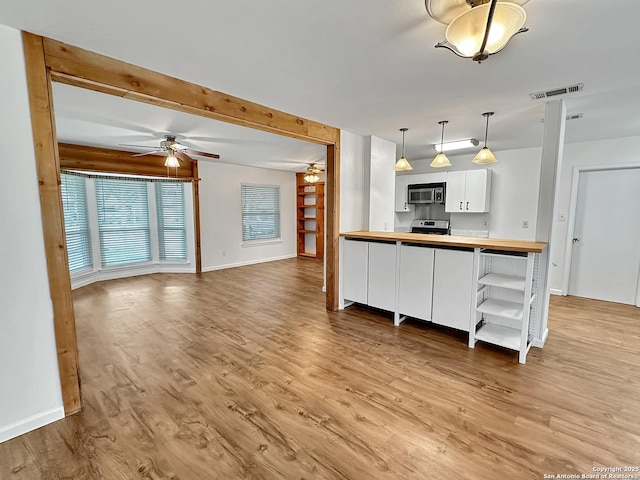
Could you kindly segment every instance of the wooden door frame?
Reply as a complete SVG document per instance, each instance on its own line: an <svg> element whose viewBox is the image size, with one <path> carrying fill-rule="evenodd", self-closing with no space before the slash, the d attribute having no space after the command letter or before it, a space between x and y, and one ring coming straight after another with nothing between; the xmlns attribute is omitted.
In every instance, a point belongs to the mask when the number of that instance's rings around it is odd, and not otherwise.
<svg viewBox="0 0 640 480"><path fill-rule="evenodd" d="M55 126L54 109L51 86L54 81L235 124L324 145L327 149L326 162L327 181L326 266L327 274L326 307L330 312L338 309L338 259L340 151L340 129L273 109L188 82L27 32L22 32L40 197L47 266L54 317L54 324L63 400L66 416L81 411L77 342L65 237L60 186L60 161Z"/></svg>
<svg viewBox="0 0 640 480"><path fill-rule="evenodd" d="M577 166L573 167L568 221L567 230L567 235L565 241L565 253L561 295L567 297L569 288L572 259L574 233L578 204L578 196L580 176L583 172L605 171L640 168L640 162L627 163L588 165ZM636 303L640 305L640 279L636 294Z"/></svg>

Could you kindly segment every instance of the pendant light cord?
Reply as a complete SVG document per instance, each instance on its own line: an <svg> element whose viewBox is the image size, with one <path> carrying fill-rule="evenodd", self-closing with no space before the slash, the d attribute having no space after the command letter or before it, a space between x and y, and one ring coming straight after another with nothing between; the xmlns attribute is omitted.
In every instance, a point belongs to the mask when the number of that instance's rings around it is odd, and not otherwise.
<svg viewBox="0 0 640 480"><path fill-rule="evenodd" d="M487 146L488 127L489 116L488 113L486 116L485 114L486 120L485 138L484 144L484 148L488 147Z"/></svg>
<svg viewBox="0 0 640 480"><path fill-rule="evenodd" d="M405 130L403 130L402 135L403 133L402 148L401 157L404 158L404 154L405 138Z"/></svg>

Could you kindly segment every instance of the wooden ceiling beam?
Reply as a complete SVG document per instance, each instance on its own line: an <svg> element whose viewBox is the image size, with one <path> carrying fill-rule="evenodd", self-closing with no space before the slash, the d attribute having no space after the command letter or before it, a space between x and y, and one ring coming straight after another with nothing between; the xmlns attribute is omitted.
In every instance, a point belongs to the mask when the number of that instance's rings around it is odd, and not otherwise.
<svg viewBox="0 0 640 480"><path fill-rule="evenodd" d="M167 175L167 167L164 166L165 156L153 154L136 157L137 153L133 152L72 144L58 143L61 170L71 170L104 173L137 175L161 177L169 176L187 179L192 179L193 175L191 163L182 161L178 169L171 168L171 175Z"/></svg>
<svg viewBox="0 0 640 480"><path fill-rule="evenodd" d="M136 100L206 117L325 145L335 144L338 140L339 129L273 109L182 80L50 39L44 38L45 59L53 80L89 89Z"/></svg>

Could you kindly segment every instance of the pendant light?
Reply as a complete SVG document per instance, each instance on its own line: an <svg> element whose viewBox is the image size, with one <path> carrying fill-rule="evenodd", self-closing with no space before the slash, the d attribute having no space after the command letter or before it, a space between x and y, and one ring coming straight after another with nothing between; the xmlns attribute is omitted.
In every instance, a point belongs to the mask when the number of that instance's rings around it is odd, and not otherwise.
<svg viewBox="0 0 640 480"><path fill-rule="evenodd" d="M481 115L485 116L486 120L485 139L484 146L471 162L478 164L487 164L496 162L497 160L495 156L487 146L488 124L490 116L494 115L494 112L486 112Z"/></svg>
<svg viewBox="0 0 640 480"><path fill-rule="evenodd" d="M445 126L449 121L441 121L437 122L442 126L441 141L440 147L441 153L437 154L431 163L430 166L434 168L439 168L451 166L450 162L446 155L442 152L442 148L444 141L444 130Z"/></svg>
<svg viewBox="0 0 640 480"><path fill-rule="evenodd" d="M405 133L409 128L401 128L398 130L402 132L402 146L401 157L397 161L394 166L394 171L407 171L412 170L412 167L404 155Z"/></svg>

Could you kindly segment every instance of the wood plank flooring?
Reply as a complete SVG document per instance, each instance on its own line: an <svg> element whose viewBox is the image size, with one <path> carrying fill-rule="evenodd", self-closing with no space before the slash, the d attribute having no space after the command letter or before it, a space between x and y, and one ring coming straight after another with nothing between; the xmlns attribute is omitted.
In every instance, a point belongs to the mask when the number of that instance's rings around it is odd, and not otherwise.
<svg viewBox="0 0 640 480"><path fill-rule="evenodd" d="M549 325L551 333L544 349L532 349L524 366L517 363L516 353L482 345L469 350L461 333L409 321L394 329L389 314L356 307L327 314L322 287L322 264L316 260L294 259L195 275L162 274L111 281L84 287L74 292L84 409L81 413L0 445L0 480L65 479L430 479L539 479L545 474L593 474L593 466L640 466L640 309L588 299L552 297Z"/></svg>

